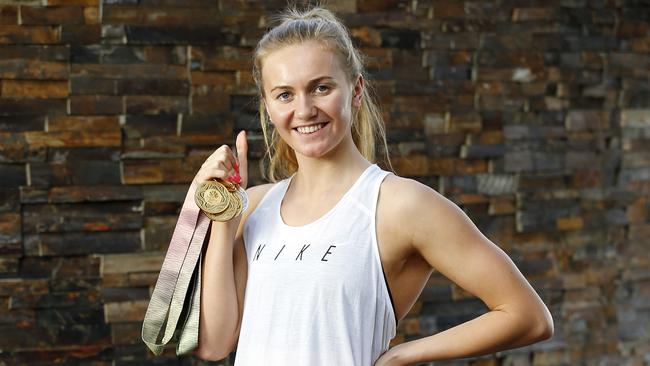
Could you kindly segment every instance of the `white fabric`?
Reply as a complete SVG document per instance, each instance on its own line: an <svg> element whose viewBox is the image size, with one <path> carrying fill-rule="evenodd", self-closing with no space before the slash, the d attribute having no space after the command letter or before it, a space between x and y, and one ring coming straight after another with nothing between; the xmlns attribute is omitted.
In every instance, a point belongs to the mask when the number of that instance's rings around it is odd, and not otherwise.
<svg viewBox="0 0 650 366"><path fill-rule="evenodd" d="M379 187L388 172L374 164L368 167L334 207L323 216L304 226L287 226L280 215L280 204L292 177L277 182L266 194L247 220L244 231L244 238L248 260L248 278L245 295L243 317L239 341L236 349L235 366L317 366L348 365L370 366L387 348L396 331L396 318L381 264L375 230L375 217Z"/></svg>

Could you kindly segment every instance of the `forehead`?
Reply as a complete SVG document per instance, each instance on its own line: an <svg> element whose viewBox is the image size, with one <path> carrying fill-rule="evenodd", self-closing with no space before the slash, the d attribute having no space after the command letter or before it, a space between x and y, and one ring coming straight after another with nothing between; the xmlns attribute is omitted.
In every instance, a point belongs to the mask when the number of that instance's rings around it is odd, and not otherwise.
<svg viewBox="0 0 650 366"><path fill-rule="evenodd" d="M267 91L278 85L284 85L298 87L307 83L316 78L324 76L329 76L336 79L345 78L345 74L338 56L320 43L313 41L309 41L301 43L283 47L270 53L263 59L262 66L262 79L264 83L264 87Z"/></svg>

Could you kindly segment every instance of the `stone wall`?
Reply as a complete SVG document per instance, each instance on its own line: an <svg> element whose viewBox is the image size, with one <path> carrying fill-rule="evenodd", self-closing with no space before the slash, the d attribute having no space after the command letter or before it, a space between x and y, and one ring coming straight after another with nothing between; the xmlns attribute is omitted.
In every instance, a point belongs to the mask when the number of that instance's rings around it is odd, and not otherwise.
<svg viewBox="0 0 650 366"><path fill-rule="evenodd" d="M460 1L336 0L328 3L350 28L356 43L368 55L370 78L375 84L386 118L393 164L398 174L424 182L459 204L482 231L509 254L553 312L556 334L551 340L528 347L479 358L435 363L439 365L650 365L650 275L648 198L650 190L650 35L650 2L639 0ZM263 151L251 73L250 51L283 1L145 0L0 0L0 365L90 365L201 364L196 358L175 358L172 346L163 358L154 359L140 340L141 322L188 184L206 157L221 144L233 144L237 131L249 130L252 184L262 183L257 163ZM484 304L436 273L403 323L393 344L429 335L477 316L486 310Z"/></svg>

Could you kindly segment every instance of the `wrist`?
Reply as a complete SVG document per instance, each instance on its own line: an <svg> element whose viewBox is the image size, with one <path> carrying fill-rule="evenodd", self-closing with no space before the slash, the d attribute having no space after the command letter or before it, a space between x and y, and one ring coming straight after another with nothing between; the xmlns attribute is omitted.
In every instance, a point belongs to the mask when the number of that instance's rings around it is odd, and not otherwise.
<svg viewBox="0 0 650 366"><path fill-rule="evenodd" d="M395 346L391 349L390 357L391 365L396 365L403 366L412 365L414 361L412 358L410 353L408 353L409 342L405 342L407 343L402 343Z"/></svg>

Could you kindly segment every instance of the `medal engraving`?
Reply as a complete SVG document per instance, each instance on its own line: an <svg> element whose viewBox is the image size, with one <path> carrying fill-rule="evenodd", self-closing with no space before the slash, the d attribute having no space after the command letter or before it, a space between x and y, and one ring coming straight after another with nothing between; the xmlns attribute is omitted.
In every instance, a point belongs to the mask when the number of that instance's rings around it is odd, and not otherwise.
<svg viewBox="0 0 650 366"><path fill-rule="evenodd" d="M248 198L245 190L237 184L218 180L201 182L196 190L194 198L197 205L210 220L225 222L242 213L248 206Z"/></svg>

